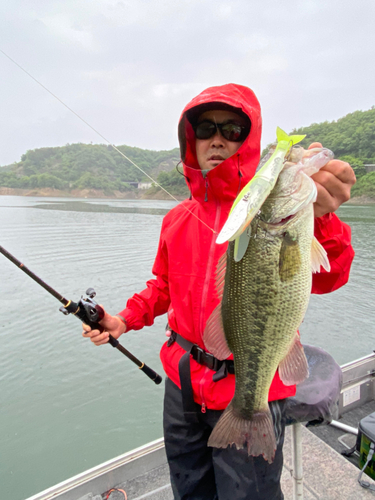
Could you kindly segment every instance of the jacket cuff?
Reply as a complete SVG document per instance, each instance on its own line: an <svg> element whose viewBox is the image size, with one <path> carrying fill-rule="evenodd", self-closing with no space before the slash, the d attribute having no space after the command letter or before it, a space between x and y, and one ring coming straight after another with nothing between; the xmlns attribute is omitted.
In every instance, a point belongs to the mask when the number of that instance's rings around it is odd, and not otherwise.
<svg viewBox="0 0 375 500"><path fill-rule="evenodd" d="M133 315L130 309L128 307L119 313L115 315L120 318L121 321L125 324L126 328L125 332L134 329L133 323L134 323L133 319Z"/></svg>
<svg viewBox="0 0 375 500"><path fill-rule="evenodd" d="M125 334L128 330L128 326L126 321L122 315L118 314L114 315L117 317L118 317L125 326L125 330L124 332Z"/></svg>

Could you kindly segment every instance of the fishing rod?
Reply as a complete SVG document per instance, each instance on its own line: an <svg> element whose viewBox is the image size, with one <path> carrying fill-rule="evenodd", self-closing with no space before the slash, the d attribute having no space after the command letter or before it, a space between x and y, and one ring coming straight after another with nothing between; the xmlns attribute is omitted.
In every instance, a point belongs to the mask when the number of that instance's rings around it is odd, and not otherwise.
<svg viewBox="0 0 375 500"><path fill-rule="evenodd" d="M59 310L65 315L72 314L94 330L104 331L104 328L98 323L105 315L103 308L93 300L96 295L94 288L89 288L86 292L87 298L82 297L78 302L74 302L65 298L35 274L4 248L0 245L0 252L20 269L24 272L54 297L64 305ZM142 362L126 349L110 334L108 342L134 363L156 384L160 384L163 378L143 362Z"/></svg>

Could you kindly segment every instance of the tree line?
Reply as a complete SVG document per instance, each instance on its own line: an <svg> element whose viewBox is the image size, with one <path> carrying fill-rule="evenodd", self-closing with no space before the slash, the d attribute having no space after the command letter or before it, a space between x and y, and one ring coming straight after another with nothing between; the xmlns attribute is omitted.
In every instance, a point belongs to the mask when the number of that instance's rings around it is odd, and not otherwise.
<svg viewBox="0 0 375 500"><path fill-rule="evenodd" d="M357 178L359 178L366 174L364 164L375 164L375 105L370 110L364 111L356 111L341 118L336 121L313 124L307 127L296 128L292 133L301 134L306 134L306 137L301 144L306 147L312 142L320 142L326 147L335 153L335 157L341 159L350 163L356 172Z"/></svg>
<svg viewBox="0 0 375 500"><path fill-rule="evenodd" d="M23 154L20 162L0 168L0 186L15 188L39 188L48 187L61 190L84 189L114 190L125 191L132 189L130 182L137 182L148 181L147 177L111 146L85 144L80 143L57 147L52 147L30 150ZM170 170L179 160L179 152L178 148L168 151L154 151L126 146L119 146L118 149L152 177L157 176L160 170Z"/></svg>
<svg viewBox="0 0 375 500"><path fill-rule="evenodd" d="M133 190L129 182L150 181L147 177L109 145L89 145L80 143L57 147L41 148L27 151L21 158L20 162L0 168L0 187L23 188L38 188L49 187L61 190L84 189L97 189L106 192ZM302 144L305 148L312 142L320 142L335 153L336 158L349 162L354 169L358 180L352 191L354 196L365 195L375 197L375 173L366 173L365 164L375 164L375 106L369 110L353 112L335 121L318 123L295 129L290 133L307 135ZM175 195L186 196L188 191L184 177L174 168L179 161L179 152L178 148L167 151L153 151L124 145L117 148L170 192ZM155 194L161 189L154 185L149 194Z"/></svg>

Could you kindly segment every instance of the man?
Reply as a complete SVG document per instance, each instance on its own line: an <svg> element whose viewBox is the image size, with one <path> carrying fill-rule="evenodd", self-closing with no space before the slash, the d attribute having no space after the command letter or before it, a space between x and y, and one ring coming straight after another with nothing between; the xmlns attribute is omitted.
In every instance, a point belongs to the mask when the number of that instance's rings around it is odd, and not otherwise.
<svg viewBox="0 0 375 500"><path fill-rule="evenodd" d="M117 338L126 331L151 325L156 316L168 312L168 323L173 335L161 350L161 358L167 377L164 410L164 433L173 491L176 499L234 500L247 499L279 500L283 498L280 486L282 463L282 447L284 435L283 400L295 394L295 386L285 386L276 373L269 392L269 401L278 443L274 461L270 466L262 457L248 457L246 450L207 448L207 441L213 427L234 394L235 378L229 364L219 365L205 350L202 337L207 320L218 303L215 287L215 271L219 259L226 249L226 245L216 245L215 240L227 217L235 197L254 175L260 156L261 116L259 103L252 90L239 85L229 84L207 89L191 101L183 111L179 124L179 142L184 171L192 196L171 210L164 218L157 255L153 269L154 279L147 282L147 288L129 299L127 306L118 316L106 315L101 322L105 332L91 331L86 325L84 333L97 345L107 343L109 333ZM346 283L354 253L350 244L350 229L332 213L349 198L351 185L355 182L354 173L348 164L333 159L313 178L318 188L318 197L315 206L315 235L326 250L331 263L331 271L315 274L313 280L313 293L329 293Z"/></svg>

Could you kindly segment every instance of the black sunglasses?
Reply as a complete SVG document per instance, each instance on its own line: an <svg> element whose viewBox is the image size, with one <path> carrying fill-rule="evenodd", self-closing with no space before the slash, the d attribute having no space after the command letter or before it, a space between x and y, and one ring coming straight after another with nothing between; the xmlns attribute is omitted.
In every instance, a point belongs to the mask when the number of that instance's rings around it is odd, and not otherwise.
<svg viewBox="0 0 375 500"><path fill-rule="evenodd" d="M219 129L221 135L227 140L233 142L239 142L245 139L249 132L249 127L245 126L229 121L222 123L217 123L210 120L205 120L195 125L194 129L196 138L203 140L208 139L214 136Z"/></svg>

